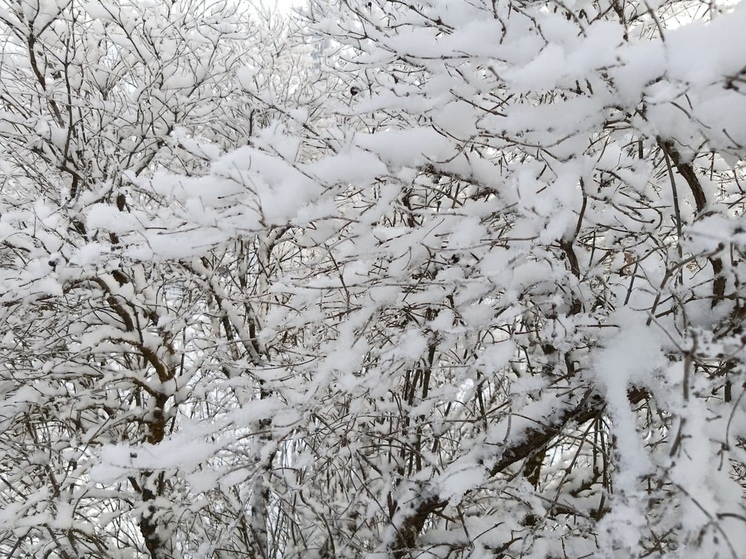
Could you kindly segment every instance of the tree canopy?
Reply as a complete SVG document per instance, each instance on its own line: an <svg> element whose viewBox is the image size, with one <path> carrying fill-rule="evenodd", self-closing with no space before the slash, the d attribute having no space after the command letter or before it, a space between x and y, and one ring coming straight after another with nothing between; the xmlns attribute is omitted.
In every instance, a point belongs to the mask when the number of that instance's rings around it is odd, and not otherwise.
<svg viewBox="0 0 746 559"><path fill-rule="evenodd" d="M608 0L535 2L520 0L311 0L290 19L230 1L0 0L0 554L7 558L99 559L439 558L740 557L746 547L746 414L744 363L744 157L746 153L746 7L729 2Z"/></svg>

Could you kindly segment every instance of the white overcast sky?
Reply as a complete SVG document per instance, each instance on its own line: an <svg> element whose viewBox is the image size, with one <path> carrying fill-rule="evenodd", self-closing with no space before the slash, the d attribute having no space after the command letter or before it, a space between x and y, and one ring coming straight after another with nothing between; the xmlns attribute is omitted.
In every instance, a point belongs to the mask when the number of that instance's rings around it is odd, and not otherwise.
<svg viewBox="0 0 746 559"><path fill-rule="evenodd" d="M272 4L276 4L280 8L284 10L289 11L291 7L301 5L306 2L304 0L264 0L266 6L268 6Z"/></svg>

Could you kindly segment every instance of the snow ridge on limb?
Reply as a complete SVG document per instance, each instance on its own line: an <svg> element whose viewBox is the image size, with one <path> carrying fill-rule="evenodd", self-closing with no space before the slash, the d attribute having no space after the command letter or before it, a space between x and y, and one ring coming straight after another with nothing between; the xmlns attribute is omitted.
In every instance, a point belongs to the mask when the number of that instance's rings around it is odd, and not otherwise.
<svg viewBox="0 0 746 559"><path fill-rule="evenodd" d="M567 410L554 420L545 420L543 425L518 427L508 418L509 426L495 426L493 430L510 429L501 442L482 443L476 464L488 471L490 477L503 473L511 466L544 450L550 441L570 425L579 426L600 416L603 411L603 400L599 397L591 398L589 392L577 406ZM414 549L418 538L429 516L453 503L449 498L443 499L436 491L434 495L407 503L401 518L394 517L396 537L391 548L395 557L405 557L408 550ZM418 488L418 493L427 495L433 493L433 488L439 488L449 476L448 470L429 483L430 488ZM462 462L474 459L473 453L464 460L460 460L448 468L459 472L465 468Z"/></svg>

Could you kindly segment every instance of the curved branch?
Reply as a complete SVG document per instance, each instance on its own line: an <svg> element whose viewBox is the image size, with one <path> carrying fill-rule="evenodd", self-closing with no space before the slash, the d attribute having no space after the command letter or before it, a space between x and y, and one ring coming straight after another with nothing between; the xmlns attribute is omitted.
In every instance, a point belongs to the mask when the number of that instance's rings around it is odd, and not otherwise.
<svg viewBox="0 0 746 559"><path fill-rule="evenodd" d="M680 175L686 182L693 196L695 203L698 216L704 215L707 205L707 200L705 192L692 164L684 162L680 154L676 149L672 141L659 139L658 143L665 156L672 162ZM726 283L726 280L722 273L723 269L722 259L713 256L708 256L707 259L713 271L714 276L713 287L713 295L711 306L715 306L724 299Z"/></svg>
<svg viewBox="0 0 746 559"><path fill-rule="evenodd" d="M523 433L508 444L497 447L498 458L489 470L490 476L495 476L520 461L527 458L543 449L570 424L578 425L596 418L603 412L605 405L604 401L589 391L577 405L566 410L552 421L539 424L540 426L526 429ZM410 513L399 526L393 546L393 556L397 559L403 558L409 550L415 547L416 541L428 517L433 513L444 508L448 503L448 499L443 499L438 495L431 495L412 508ZM642 397L633 389L628 396L631 402L638 401Z"/></svg>

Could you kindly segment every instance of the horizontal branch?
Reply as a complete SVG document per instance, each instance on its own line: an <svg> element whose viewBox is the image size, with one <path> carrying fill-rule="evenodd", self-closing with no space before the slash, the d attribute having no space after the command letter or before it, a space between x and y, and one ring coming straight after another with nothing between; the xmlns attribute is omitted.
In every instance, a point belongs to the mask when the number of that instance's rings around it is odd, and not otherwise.
<svg viewBox="0 0 746 559"><path fill-rule="evenodd" d="M518 462L542 450L570 424L579 425L596 418L603 412L605 404L602 399L589 393L577 405L566 410L553 420L547 423L536 423L540 426L527 429L518 437L504 445L496 446L495 454L499 456L488 472L493 476L497 475ZM416 541L428 517L448 505L448 500L436 495L424 500L410 512L398 530L393 549L393 556L397 559L405 557L407 551L415 547ZM645 398L644 392L632 389L628 395L631 402L636 403Z"/></svg>

